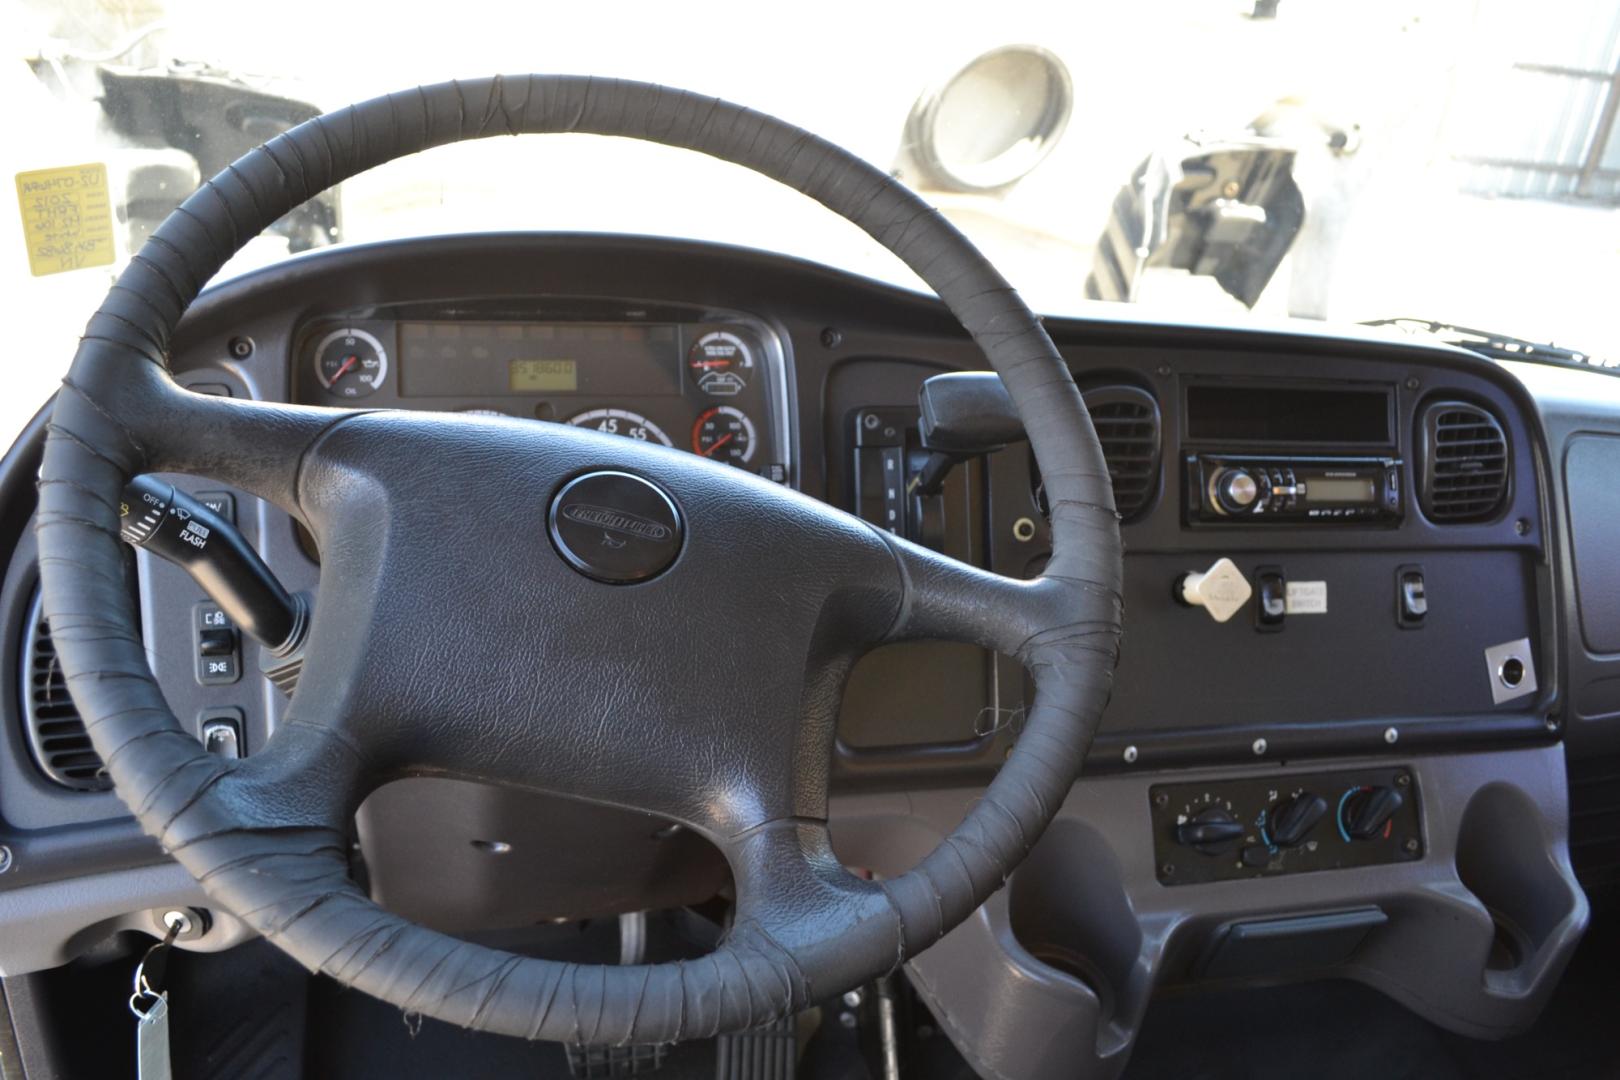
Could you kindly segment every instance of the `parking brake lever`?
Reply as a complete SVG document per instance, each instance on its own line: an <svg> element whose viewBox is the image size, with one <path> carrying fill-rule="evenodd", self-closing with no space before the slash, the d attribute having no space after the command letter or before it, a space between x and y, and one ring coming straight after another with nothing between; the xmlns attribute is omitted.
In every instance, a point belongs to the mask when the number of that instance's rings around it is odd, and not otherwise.
<svg viewBox="0 0 1620 1080"><path fill-rule="evenodd" d="M133 478L124 489L121 508L121 539L185 569L234 623L277 656L287 656L301 645L307 623L307 606L303 599L288 593L234 525L214 513L194 497L149 474Z"/></svg>

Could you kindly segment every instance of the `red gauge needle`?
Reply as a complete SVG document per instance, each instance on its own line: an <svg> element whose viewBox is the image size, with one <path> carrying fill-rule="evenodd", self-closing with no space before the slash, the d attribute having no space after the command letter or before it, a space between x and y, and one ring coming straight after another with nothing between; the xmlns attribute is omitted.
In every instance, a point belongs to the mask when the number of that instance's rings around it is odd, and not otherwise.
<svg viewBox="0 0 1620 1080"><path fill-rule="evenodd" d="M347 356L338 370L334 373L329 381L329 385L336 382L349 370L360 361L358 354Z"/></svg>
<svg viewBox="0 0 1620 1080"><path fill-rule="evenodd" d="M695 368L708 368L725 367L730 366L732 361L727 359L720 359L716 360L700 360L691 362L691 366Z"/></svg>
<svg viewBox="0 0 1620 1080"><path fill-rule="evenodd" d="M727 433L709 446L701 451L701 456L710 457L716 451L734 438L735 433Z"/></svg>

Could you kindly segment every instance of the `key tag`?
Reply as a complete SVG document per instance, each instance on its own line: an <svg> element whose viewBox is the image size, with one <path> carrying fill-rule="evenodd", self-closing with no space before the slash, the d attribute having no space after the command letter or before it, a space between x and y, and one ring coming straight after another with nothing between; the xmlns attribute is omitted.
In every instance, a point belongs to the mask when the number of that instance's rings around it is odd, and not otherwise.
<svg viewBox="0 0 1620 1080"><path fill-rule="evenodd" d="M129 1008L137 1020L137 1080L172 1080L169 1035L169 1002L167 992L162 989L168 954L181 929L182 919L170 920L166 936L147 951L135 970Z"/></svg>

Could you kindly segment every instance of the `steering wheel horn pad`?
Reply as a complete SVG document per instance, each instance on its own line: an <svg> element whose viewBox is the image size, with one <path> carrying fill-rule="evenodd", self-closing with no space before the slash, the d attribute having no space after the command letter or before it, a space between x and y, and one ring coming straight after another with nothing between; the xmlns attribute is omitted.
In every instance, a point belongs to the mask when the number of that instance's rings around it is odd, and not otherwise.
<svg viewBox="0 0 1620 1080"><path fill-rule="evenodd" d="M385 96L310 120L249 153L193 193L132 259L90 322L53 411L41 471L37 529L44 606L71 693L122 800L212 898L308 967L413 1013L512 1036L594 1043L665 1042L757 1026L889 972L971 914L1029 852L1075 780L1107 700L1120 636L1122 557L1107 470L1074 381L1035 316L963 236L890 176L792 125L716 99L624 80L527 75L444 83ZM492 135L567 131L647 139L733 161L798 189L866 230L932 285L1003 378L1024 422L1049 495L1054 549L1040 579L1018 582L949 560L795 491L698 456L563 425L424 413L348 412L194 395L169 378L167 344L196 293L245 242L301 201L374 165L433 146ZM585 967L506 953L428 931L378 907L348 876L352 815L369 790L397 776L426 773L508 783L655 813L700 831L726 855L736 885L734 922L716 951L696 962ZM117 502L127 477L150 470L194 473L268 499L310 528L323 554L299 687L275 735L252 757L231 762L206 753L175 719L151 673L124 571ZM884 642L923 639L967 641L1020 659L1036 687L1013 752L956 830L912 870L888 881L864 881L838 864L826 828L828 781L840 692L857 657Z"/></svg>
<svg viewBox="0 0 1620 1080"><path fill-rule="evenodd" d="M319 722L367 751L367 768L379 778L427 767L650 811L698 829L719 842L777 819L825 816L824 771L797 760L808 732L817 755L836 718L836 688L806 699L806 687L838 681L859 653L883 639L898 616L899 577L890 548L866 525L777 484L689 454L566 425L424 413L375 412L338 423L304 455L298 500L322 546L322 580L298 691L323 704ZM556 555L546 526L573 489L592 508L616 492L636 492L642 508L667 498L689 521L678 559L660 575L631 585L602 584ZM604 535L595 524L579 533L587 543ZM416 670L429 657L444 673Z"/></svg>
<svg viewBox="0 0 1620 1080"><path fill-rule="evenodd" d="M594 470L567 482L552 501L548 519L550 535L561 557L582 574L601 582L621 584L647 580L665 571L678 555L684 530L681 516L673 500L660 487L633 473Z"/></svg>

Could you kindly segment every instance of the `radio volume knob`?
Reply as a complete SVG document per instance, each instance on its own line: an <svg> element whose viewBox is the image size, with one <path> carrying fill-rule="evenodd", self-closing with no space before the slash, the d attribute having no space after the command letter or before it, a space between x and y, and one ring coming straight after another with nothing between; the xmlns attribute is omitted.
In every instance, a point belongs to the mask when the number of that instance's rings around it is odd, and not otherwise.
<svg viewBox="0 0 1620 1080"><path fill-rule="evenodd" d="M1217 474L1213 487L1216 501L1220 509L1229 513L1245 512L1252 508L1261 494L1261 485L1248 470L1240 468L1228 468Z"/></svg>

